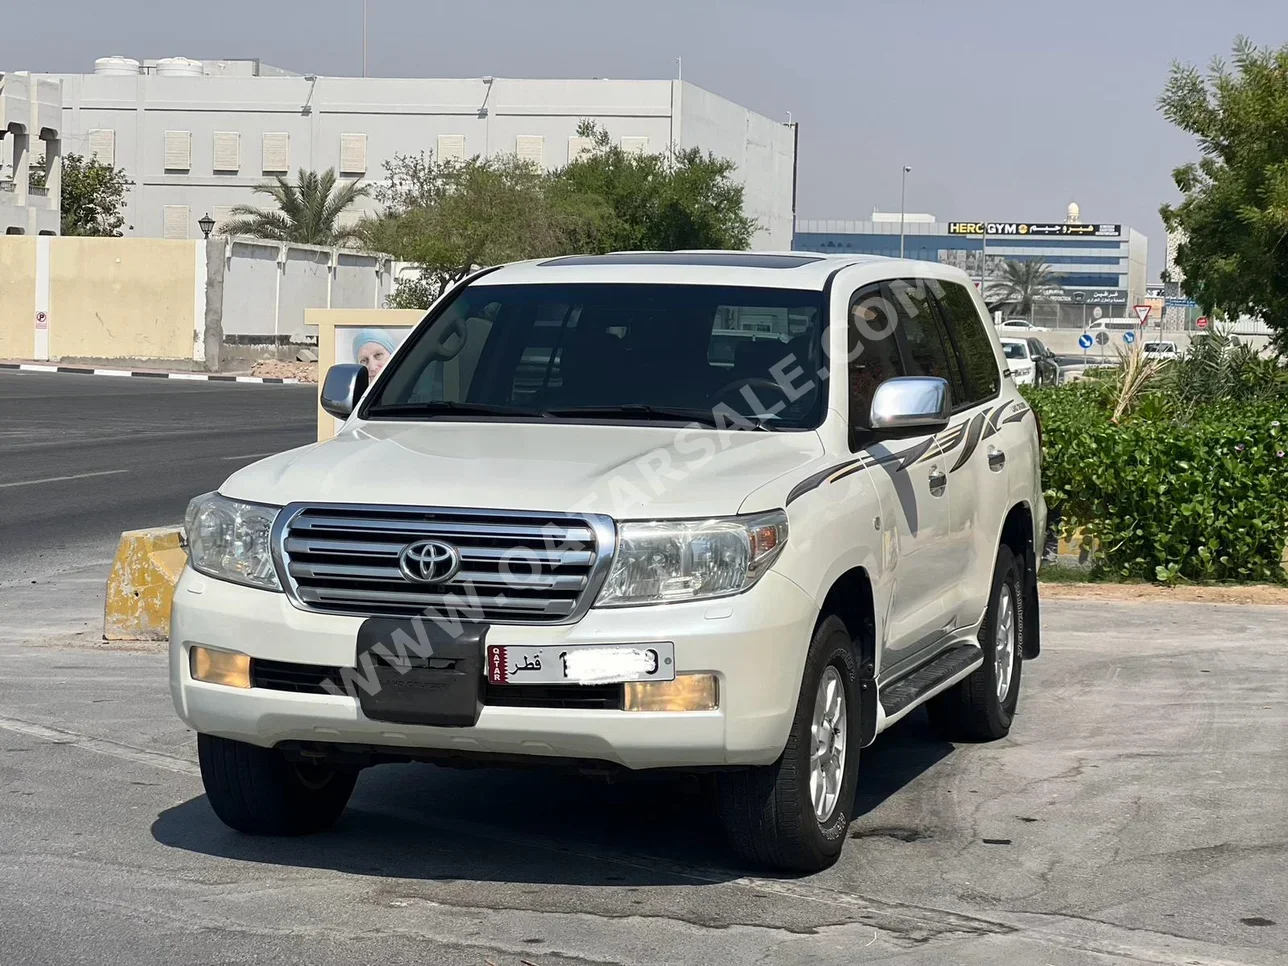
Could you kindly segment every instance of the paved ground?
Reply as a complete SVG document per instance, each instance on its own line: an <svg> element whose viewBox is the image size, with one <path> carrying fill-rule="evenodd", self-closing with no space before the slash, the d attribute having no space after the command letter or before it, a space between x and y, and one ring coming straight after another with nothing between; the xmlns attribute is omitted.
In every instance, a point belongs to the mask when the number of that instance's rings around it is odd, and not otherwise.
<svg viewBox="0 0 1288 966"><path fill-rule="evenodd" d="M0 962L20 964L471 964L855 964L1288 964L1288 755L1288 609L1056 601L1044 613L1047 654L1025 667L1022 713L1007 741L958 748L931 739L919 715L903 723L864 755L861 808L840 864L817 877L773 880L730 867L696 789L675 781L608 786L523 772L455 772L423 766L387 766L366 773L337 831L307 840L253 840L228 832L210 813L196 775L192 739L172 716L160 654L62 646L0 645Z"/></svg>
<svg viewBox="0 0 1288 966"><path fill-rule="evenodd" d="M234 470L258 457L315 440L315 387L208 383L0 371L0 586L22 579L42 578L109 558L121 530L179 522L189 498L216 487Z"/></svg>

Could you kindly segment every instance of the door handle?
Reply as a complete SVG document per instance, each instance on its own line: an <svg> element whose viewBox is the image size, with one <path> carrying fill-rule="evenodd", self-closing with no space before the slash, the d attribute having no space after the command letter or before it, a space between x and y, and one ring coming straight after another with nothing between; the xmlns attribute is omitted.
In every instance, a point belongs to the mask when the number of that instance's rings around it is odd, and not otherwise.
<svg viewBox="0 0 1288 966"><path fill-rule="evenodd" d="M947 481L947 475L941 470L936 467L932 467L928 480L930 489L933 491L942 490L946 487Z"/></svg>
<svg viewBox="0 0 1288 966"><path fill-rule="evenodd" d="M1006 457L1004 452L995 448L990 448L987 459L990 470L996 472L1001 470L1004 466L1006 461Z"/></svg>

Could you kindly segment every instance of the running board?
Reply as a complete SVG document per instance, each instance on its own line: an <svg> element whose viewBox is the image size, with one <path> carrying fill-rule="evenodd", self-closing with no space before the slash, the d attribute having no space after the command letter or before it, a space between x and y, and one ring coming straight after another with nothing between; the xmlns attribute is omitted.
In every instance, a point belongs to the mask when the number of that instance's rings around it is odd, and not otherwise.
<svg viewBox="0 0 1288 966"><path fill-rule="evenodd" d="M922 700L936 693L982 664L983 653L980 647L972 644L963 644L950 649L907 676L886 687L880 689L880 703L887 719L895 718Z"/></svg>

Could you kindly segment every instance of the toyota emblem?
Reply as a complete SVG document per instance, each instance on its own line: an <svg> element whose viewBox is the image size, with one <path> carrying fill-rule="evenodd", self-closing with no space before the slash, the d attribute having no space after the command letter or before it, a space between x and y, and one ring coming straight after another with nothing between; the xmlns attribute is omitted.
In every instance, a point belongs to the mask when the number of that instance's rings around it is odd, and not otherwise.
<svg viewBox="0 0 1288 966"><path fill-rule="evenodd" d="M422 540L410 544L404 548L399 557L400 570L407 580L414 583L429 584L440 584L448 582L460 570L461 562L459 551L453 546L438 540Z"/></svg>

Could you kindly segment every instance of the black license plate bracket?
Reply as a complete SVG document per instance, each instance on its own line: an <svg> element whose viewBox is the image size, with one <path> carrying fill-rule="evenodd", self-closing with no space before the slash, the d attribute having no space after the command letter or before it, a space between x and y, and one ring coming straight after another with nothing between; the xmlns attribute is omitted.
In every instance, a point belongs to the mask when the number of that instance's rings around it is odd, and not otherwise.
<svg viewBox="0 0 1288 966"><path fill-rule="evenodd" d="M360 626L357 637L357 665L360 676L374 682L375 687L358 687L358 701L363 714L371 720L403 724L451 727L475 726L482 711L483 658L488 625L476 623L442 622L427 618L369 618Z"/></svg>

